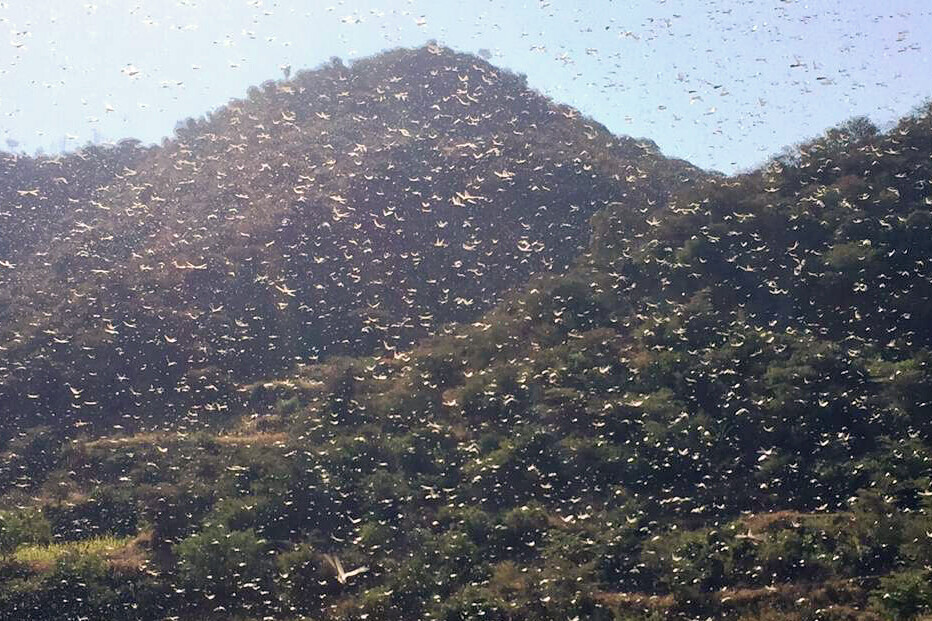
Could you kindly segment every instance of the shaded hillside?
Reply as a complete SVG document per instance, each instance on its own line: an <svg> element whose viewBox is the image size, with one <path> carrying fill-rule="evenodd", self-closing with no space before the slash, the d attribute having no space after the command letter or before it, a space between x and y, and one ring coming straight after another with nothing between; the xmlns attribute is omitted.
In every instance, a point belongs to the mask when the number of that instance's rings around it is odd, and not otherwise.
<svg viewBox="0 0 932 621"><path fill-rule="evenodd" d="M234 384L336 353L388 353L434 333L445 323L473 319L533 273L565 270L587 243L589 217L614 202L622 209L662 202L670 189L704 176L688 164L662 158L652 143L611 136L604 128L528 89L523 78L497 69L478 58L430 45L422 49L393 51L346 67L338 62L283 82L270 82L199 120L181 124L176 137L120 172L83 205L86 217L48 240L44 262L24 261L14 277L36 287L29 295L7 295L1 340L7 362L1 390L13 414L2 422L10 428L40 421L114 423L135 426L164 423L185 414L195 420L235 405Z"/></svg>
<svg viewBox="0 0 932 621"><path fill-rule="evenodd" d="M18 438L3 467L18 482L5 499L23 507L2 513L12 549L0 577L0 612L42 619L52 600L71 615L193 618L521 620L700 618L756 619L904 619L931 612L932 454L929 303L932 226L932 108L925 108L882 135L862 120L845 124L759 171L728 179L707 179L643 210L605 209L595 218L590 247L567 274L538 276L478 319L388 356L342 357L248 386L249 414L223 433L117 433L51 450L40 432ZM333 556L356 575L341 581Z"/></svg>
<svg viewBox="0 0 932 621"><path fill-rule="evenodd" d="M0 360L4 373L9 371L7 354L18 338L13 333L16 316L22 317L21 309L49 279L50 261L57 256L57 243L72 231L86 227L97 209L93 198L126 168L134 165L147 153L133 141L124 141L113 147L90 146L68 155L34 158L22 155L0 154L0 324L6 349L0 350L4 355ZM53 283L54 290L60 290L62 283Z"/></svg>
<svg viewBox="0 0 932 621"><path fill-rule="evenodd" d="M93 213L90 209L93 196L127 167L135 166L147 151L133 141L123 141L115 146L90 146L71 154L54 157L32 157L10 154L0 154L0 255L3 261L16 265L44 255L50 245L74 226L78 221L90 219ZM8 272L4 276L4 285L14 275Z"/></svg>

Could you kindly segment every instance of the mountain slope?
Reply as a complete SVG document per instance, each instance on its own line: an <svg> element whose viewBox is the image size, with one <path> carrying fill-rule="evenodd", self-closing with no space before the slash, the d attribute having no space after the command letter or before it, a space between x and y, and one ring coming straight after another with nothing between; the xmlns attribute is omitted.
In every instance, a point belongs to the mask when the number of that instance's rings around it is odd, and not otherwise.
<svg viewBox="0 0 932 621"><path fill-rule="evenodd" d="M0 159L0 205L4 206L0 218L0 258L15 265L30 260L78 222L87 217L84 208L97 190L104 186L126 167L133 167L147 152L135 142L128 140L111 147L92 146L68 155L34 158L22 155L4 154Z"/></svg>
<svg viewBox="0 0 932 621"><path fill-rule="evenodd" d="M540 275L477 319L388 356L342 357L248 386L249 414L223 433L158 432L77 439L53 456L42 434L20 437L4 468L18 483L5 499L24 508L0 515L17 535L0 584L0 612L45 619L53 601L71 615L202 618L445 619L689 618L846 619L910 618L932 610L928 568L932 565L932 470L929 312L932 251L932 106L883 134L860 120L834 129L790 156L741 177L706 179L640 211L606 208L594 220L591 245L566 275ZM84 543L92 561L76 559L70 539ZM356 576L343 581L328 559L336 558ZM52 475L36 474L42 460L51 461Z"/></svg>
<svg viewBox="0 0 932 621"><path fill-rule="evenodd" d="M233 385L335 353L390 352L436 332L445 322L471 320L536 271L564 271L587 243L589 218L602 207L662 201L671 188L704 176L691 165L661 157L651 143L622 138L529 90L522 78L500 71L478 58L430 45L422 49L393 51L346 67L336 63L285 82L270 82L202 119L181 125L176 139L148 151L135 165L121 170L84 205L87 217L48 242L45 261L25 261L15 276L23 283L43 283L27 296L17 292L5 298L1 341L8 363L0 394L14 414L2 423L9 430L38 422L143 425L210 417L238 403Z"/></svg>

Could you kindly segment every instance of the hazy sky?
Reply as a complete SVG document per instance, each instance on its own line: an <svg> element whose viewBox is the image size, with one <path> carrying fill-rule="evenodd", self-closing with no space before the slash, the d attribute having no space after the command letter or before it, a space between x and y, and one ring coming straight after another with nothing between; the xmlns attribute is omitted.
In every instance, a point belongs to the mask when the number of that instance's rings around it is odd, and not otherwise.
<svg viewBox="0 0 932 621"><path fill-rule="evenodd" d="M6 140L16 140L18 150L75 148L97 135L109 141L131 136L152 143L171 133L176 121L201 114L245 93L248 86L282 76L280 65L312 69L336 55L347 61L398 46L419 46L431 38L463 52L490 51L492 63L526 74L530 85L561 102L571 104L617 133L654 139L666 154L686 158L698 165L728 172L753 166L784 146L811 137L855 114L866 114L882 125L906 113L931 95L932 2L928 0L812 0L611 1L429 0L316 2L257 0L0 0L0 149Z"/></svg>

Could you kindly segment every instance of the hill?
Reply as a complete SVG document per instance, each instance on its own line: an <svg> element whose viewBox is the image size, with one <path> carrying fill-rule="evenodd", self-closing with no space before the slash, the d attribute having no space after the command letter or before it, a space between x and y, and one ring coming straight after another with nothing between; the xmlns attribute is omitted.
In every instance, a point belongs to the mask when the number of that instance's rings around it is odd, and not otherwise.
<svg viewBox="0 0 932 621"><path fill-rule="evenodd" d="M55 157L32 157L5 153L0 160L0 203L4 208L0 218L0 254L4 261L16 264L30 260L81 219L88 201L100 187L108 182L126 166L132 166L147 152L133 141L125 141L111 147L92 146L77 153Z"/></svg>
<svg viewBox="0 0 932 621"><path fill-rule="evenodd" d="M481 315L389 355L337 356L244 386L249 413L219 432L155 431L73 439L59 450L39 431L21 436L4 456L6 472L18 478L2 517L10 552L0 575L0 614L40 619L49 611L100 618L393 619L619 619L623 618L844 619L910 618L932 610L928 568L932 563L929 300L932 292L932 108L926 107L883 134L864 120L854 120L746 175L703 178L634 208L608 204L593 217L590 244L565 274L538 275Z"/></svg>
<svg viewBox="0 0 932 621"><path fill-rule="evenodd" d="M6 192L55 206L53 227L27 209L17 212L18 227L3 236L16 251L0 275L0 343L6 361L0 375L0 395L9 413L0 423L0 439L41 423L64 429L74 424L109 430L112 424L141 429L175 425L184 417L194 426L224 418L239 405L238 385L335 354L389 353L435 333L448 322L473 320L534 273L565 271L587 244L589 217L614 202L629 208L662 202L672 188L705 176L687 163L663 158L651 142L615 137L598 125L530 90L522 77L503 72L476 57L431 45L415 50L398 50L346 66L337 61L288 81L268 82L200 119L180 124L175 138L146 151L129 144L120 164L101 180L83 153L66 159L77 166L50 183L4 176ZM62 199L59 188L87 184L85 195Z"/></svg>

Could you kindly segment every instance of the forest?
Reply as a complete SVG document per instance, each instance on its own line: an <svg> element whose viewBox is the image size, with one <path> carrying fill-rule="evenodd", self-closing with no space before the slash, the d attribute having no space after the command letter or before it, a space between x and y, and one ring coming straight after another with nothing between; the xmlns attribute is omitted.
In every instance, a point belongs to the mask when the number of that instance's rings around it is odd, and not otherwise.
<svg viewBox="0 0 932 621"><path fill-rule="evenodd" d="M844 620L913 619L932 610L932 104L881 131L865 118L851 119L747 172L730 177L663 156L652 142L621 137L528 89L523 80L474 57L431 45L271 81L204 118L180 124L174 138L154 148L128 142L43 160L9 154L0 161L0 271L0 619L352 620L813 619Z"/></svg>

